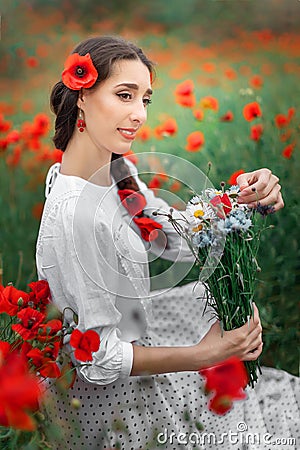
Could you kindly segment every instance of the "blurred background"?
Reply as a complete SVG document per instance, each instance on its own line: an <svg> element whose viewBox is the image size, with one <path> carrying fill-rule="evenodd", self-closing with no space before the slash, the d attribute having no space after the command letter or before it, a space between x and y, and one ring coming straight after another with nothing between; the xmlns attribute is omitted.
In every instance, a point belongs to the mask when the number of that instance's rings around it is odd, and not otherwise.
<svg viewBox="0 0 300 450"><path fill-rule="evenodd" d="M264 342L263 363L298 374L299 358L297 344L299 337L299 283L300 275L299 252L299 142L300 122L299 118L300 34L300 2L295 0L174 0L167 2L160 0L145 1L119 0L31 0L23 1L7 0L1 5L0 126L0 244L2 284L11 283L24 290L29 282L36 279L34 255L37 233L44 200L44 179L49 166L61 159L61 151L52 145L54 118L49 109L49 97L52 87L59 78L67 55L80 40L99 34L119 34L139 44L157 65L157 75L154 85L153 103L149 108L149 118L133 147L134 152L162 152L171 153L191 161L205 172L211 161L210 179L217 185L221 180L234 184L237 173L267 166L280 177L285 204L285 209L266 220L275 228L266 231L262 237L257 298L264 326ZM161 175L145 179L151 189L167 189L188 199L182 185L164 174L164 167L157 167ZM167 263L159 259L150 265L153 274L163 270ZM192 271L183 282L195 279L196 273Z"/></svg>

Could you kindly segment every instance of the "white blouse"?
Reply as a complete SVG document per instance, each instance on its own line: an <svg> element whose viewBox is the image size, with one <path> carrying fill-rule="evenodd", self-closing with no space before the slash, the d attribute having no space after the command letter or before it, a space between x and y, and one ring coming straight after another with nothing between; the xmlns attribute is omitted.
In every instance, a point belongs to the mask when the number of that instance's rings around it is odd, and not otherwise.
<svg viewBox="0 0 300 450"><path fill-rule="evenodd" d="M176 232L165 216L157 216L152 218L163 225L163 230L167 236L167 248L162 251L153 240L150 244L140 237L140 231L121 202L118 193L118 186L114 183L110 186L100 186L75 176L68 176L60 173L60 164L56 163L48 172L46 183L46 199L36 247L36 260L39 279L46 279L49 283L53 302L65 315L67 323L74 327L74 312L78 317L78 327L82 332L92 328L99 333L101 342L99 350L93 354L92 364L77 367L78 375L85 381L102 385L110 383L117 379L129 376L132 368L133 356L132 342L138 339L151 321L151 295L158 294L158 290L150 294L149 255L154 254L173 261L188 262L191 269L194 259L186 243ZM170 206L163 200L156 197L151 189L137 177L137 169L130 161L126 160L129 167L147 201L145 212L150 218L153 211L160 210L167 213ZM164 275L158 281L158 286L162 286ZM176 209L173 216L180 214Z"/></svg>

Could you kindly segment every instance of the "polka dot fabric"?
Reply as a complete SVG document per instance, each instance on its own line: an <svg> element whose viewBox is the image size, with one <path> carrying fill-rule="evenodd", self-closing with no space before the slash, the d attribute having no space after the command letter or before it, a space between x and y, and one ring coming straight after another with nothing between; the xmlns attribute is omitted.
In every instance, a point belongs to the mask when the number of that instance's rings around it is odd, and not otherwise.
<svg viewBox="0 0 300 450"><path fill-rule="evenodd" d="M118 380L106 386L99 386L85 383L77 378L73 388L64 394L58 393L53 387L48 390L51 408L50 413L50 420L55 425L52 444L54 450L94 450L98 449L147 450L158 450L162 448L169 450L185 449L234 450L295 450L300 448L299 385L299 379L285 372L270 368L264 368L255 389L247 388L248 400L235 402L233 409L224 416L218 416L208 411L207 404L208 400L203 391L203 380L198 373L190 372L175 373L152 376L129 377L125 380ZM203 315L204 304L193 290L195 284L188 284L157 295L152 298L153 310L153 321L149 325L147 335L137 343L145 346L174 345L184 346L198 342L210 327L209 315ZM78 399L81 405L77 410L73 405L73 399Z"/></svg>

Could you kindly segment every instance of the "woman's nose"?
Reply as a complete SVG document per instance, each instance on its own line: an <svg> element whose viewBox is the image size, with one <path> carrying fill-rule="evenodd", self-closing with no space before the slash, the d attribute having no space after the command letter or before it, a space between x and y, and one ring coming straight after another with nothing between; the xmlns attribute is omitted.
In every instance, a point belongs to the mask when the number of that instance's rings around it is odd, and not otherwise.
<svg viewBox="0 0 300 450"><path fill-rule="evenodd" d="M138 102L140 103L135 104L131 114L131 120L140 124L142 124L146 121L147 117L147 111L143 102Z"/></svg>

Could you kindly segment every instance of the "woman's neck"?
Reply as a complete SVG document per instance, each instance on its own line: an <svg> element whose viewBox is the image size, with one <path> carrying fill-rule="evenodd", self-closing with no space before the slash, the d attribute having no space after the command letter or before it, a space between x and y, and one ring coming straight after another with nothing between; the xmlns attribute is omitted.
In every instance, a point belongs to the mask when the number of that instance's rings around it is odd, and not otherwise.
<svg viewBox="0 0 300 450"><path fill-rule="evenodd" d="M92 145L88 145L87 139L83 139L77 138L71 139L63 155L60 172L65 175L70 175L77 176L98 185L107 186L111 185L112 183L110 172L110 166L112 153L103 151Z"/></svg>

